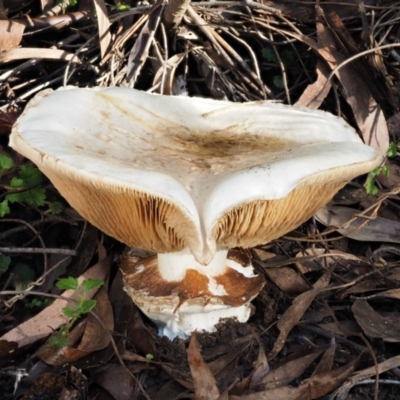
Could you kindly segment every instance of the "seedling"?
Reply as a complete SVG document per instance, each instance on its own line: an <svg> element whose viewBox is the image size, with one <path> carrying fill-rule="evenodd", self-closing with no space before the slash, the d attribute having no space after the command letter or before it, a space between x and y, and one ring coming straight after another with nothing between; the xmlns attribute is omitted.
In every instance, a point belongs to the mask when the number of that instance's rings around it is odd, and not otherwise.
<svg viewBox="0 0 400 400"><path fill-rule="evenodd" d="M20 167L14 177L6 184L0 185L8 191L2 196L4 200L0 202L0 217L3 217L11 213L10 204L17 203L27 203L33 206L40 207L46 205L46 190L41 185L44 179L43 175L36 166L28 164ZM0 180L6 173L10 173L14 165L13 159L4 154L0 154ZM48 205L49 207L48 212L56 214L62 211L62 205L58 202L53 202Z"/></svg>
<svg viewBox="0 0 400 400"><path fill-rule="evenodd" d="M97 304L96 300L87 298L89 290L100 288L104 283L104 281L96 279L85 279L80 286L77 278L69 277L56 282L56 286L60 289L65 290L74 290L78 298L77 302L75 303L74 307L65 307L61 310L65 316L69 318L67 324L60 328L60 331L49 339L50 344L57 347L64 347L68 345L67 338L70 330L76 321L82 316L90 312Z"/></svg>
<svg viewBox="0 0 400 400"><path fill-rule="evenodd" d="M365 187L367 194L372 195L377 195L379 191L379 190L375 183L375 180L378 175L382 174L386 177L388 176L389 172L387 166L382 166L372 170L369 174L365 184Z"/></svg>

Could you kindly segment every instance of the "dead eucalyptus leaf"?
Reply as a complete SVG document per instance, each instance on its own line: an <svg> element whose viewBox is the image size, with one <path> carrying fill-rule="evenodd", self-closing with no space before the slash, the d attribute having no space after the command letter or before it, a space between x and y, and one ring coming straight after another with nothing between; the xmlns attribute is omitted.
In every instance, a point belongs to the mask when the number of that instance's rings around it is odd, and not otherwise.
<svg viewBox="0 0 400 400"><path fill-rule="evenodd" d="M173 91L175 79L175 75L177 68L186 55L186 52L175 55L168 59L157 71L154 76L153 83L153 87L159 85L159 87L154 92L166 95L170 95L174 94Z"/></svg>
<svg viewBox="0 0 400 400"><path fill-rule="evenodd" d="M274 346L268 356L269 360L273 359L282 349L288 335L292 329L300 320L305 312L311 304L314 299L322 290L326 288L330 281L331 277L332 269L330 269L322 275L322 276L313 286L313 288L306 292L301 294L295 298L292 305L285 312L277 324L280 333L274 344Z"/></svg>
<svg viewBox="0 0 400 400"><path fill-rule="evenodd" d="M356 300L352 306L352 312L357 322L361 327L367 336L375 338L380 338L387 342L400 342L400 328L397 323L393 323L391 319L386 317L383 317L370 306L366 300Z"/></svg>
<svg viewBox="0 0 400 400"><path fill-rule="evenodd" d="M1 340L15 341L21 347L31 344L51 334L61 326L65 324L68 319L62 312L62 308L71 304L65 300L60 299L56 299L53 303L42 311L5 334L0 339ZM90 278L104 280L108 276L112 260L110 256L90 268L78 279L79 283L86 279ZM78 299L75 290L66 290L61 296L72 299ZM87 299L91 299L98 290L93 290L87 293Z"/></svg>
<svg viewBox="0 0 400 400"><path fill-rule="evenodd" d="M21 43L23 35L25 28L25 24L16 21L8 20L0 20L0 52L5 52L10 50L16 47Z"/></svg>
<svg viewBox="0 0 400 400"><path fill-rule="evenodd" d="M79 58L74 54L63 50L47 48L30 48L25 47L21 48L14 48L9 51L0 54L0 62L3 63L19 60L26 59L50 59L58 61L64 61L69 62L69 61L80 64L81 62Z"/></svg>
<svg viewBox="0 0 400 400"><path fill-rule="evenodd" d="M318 350L304 356L289 361L285 363L279 367L269 372L264 378L261 383L264 384L264 389L269 390L282 387L287 385L294 380L303 374L308 367L324 352L323 348Z"/></svg>
<svg viewBox="0 0 400 400"><path fill-rule="evenodd" d="M331 84L328 80L329 73L329 69L326 64L319 59L317 63L316 71L317 77L316 81L309 85L304 91L295 105L307 107L313 109L318 109L328 94L331 88Z"/></svg>
<svg viewBox="0 0 400 400"><path fill-rule="evenodd" d="M102 59L104 58L110 48L111 40L110 26L111 26L108 16L106 5L104 0L93 0L96 12L97 19L98 23L98 29L100 44L100 50Z"/></svg>
<svg viewBox="0 0 400 400"><path fill-rule="evenodd" d="M188 361L193 381L195 392L195 400L217 400L220 396L219 390L218 390L215 379L210 369L204 361L198 348L196 331L192 335L187 352Z"/></svg>
<svg viewBox="0 0 400 400"><path fill-rule="evenodd" d="M339 233L349 238L361 241L374 241L400 243L400 223L379 217L371 220L367 220L361 217L358 218L347 226L347 222L360 212L360 211L350 208L338 206L331 206L327 205L319 210L315 215L315 217L318 221L327 226L339 227L346 226L337 230ZM363 224L365 224L362 228L358 228Z"/></svg>

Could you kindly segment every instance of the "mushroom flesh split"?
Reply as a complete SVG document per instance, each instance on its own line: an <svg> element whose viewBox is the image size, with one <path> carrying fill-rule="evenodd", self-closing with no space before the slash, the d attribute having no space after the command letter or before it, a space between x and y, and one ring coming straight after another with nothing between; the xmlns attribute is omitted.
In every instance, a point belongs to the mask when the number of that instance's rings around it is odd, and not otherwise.
<svg viewBox="0 0 400 400"><path fill-rule="evenodd" d="M375 168L382 160L381 152L363 144L355 131L341 119L325 112L267 102L237 103L200 98L156 95L126 88L102 88L88 89L64 88L56 91L46 90L37 95L28 105L14 127L10 140L12 147L35 163L73 207L85 218L104 232L130 246L155 252L158 256L134 263L128 255L122 256L122 267L127 291L142 311L158 324L160 333L169 337L184 336L195 330L211 330L220 319L233 317L246 322L250 313L250 302L263 287L264 278L254 273L249 255L234 248L248 248L271 241L295 228L310 217L350 180Z"/></svg>

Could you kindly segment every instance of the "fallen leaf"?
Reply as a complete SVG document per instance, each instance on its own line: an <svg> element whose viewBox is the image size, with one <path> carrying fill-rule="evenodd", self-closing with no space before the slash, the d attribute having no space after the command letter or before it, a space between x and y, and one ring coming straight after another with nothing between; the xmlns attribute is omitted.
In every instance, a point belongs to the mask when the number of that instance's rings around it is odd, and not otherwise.
<svg viewBox="0 0 400 400"><path fill-rule="evenodd" d="M352 239L363 241L374 241L400 243L400 222L397 222L378 217L369 220L359 217L349 224L346 223L361 211L350 208L338 206L330 206L328 205L318 210L314 217L321 223L327 226L340 227L337 231L341 234ZM359 228L362 224L364 225L360 228Z"/></svg>
<svg viewBox="0 0 400 400"><path fill-rule="evenodd" d="M380 149L385 152L389 145L389 135L385 118L381 109L374 99L369 89L368 84L360 75L356 68L350 63L338 69L335 73L341 83L346 100L351 107L356 121L365 142L371 146ZM317 22L317 33L319 44L319 53L325 60L333 70L347 58L336 49L336 43L332 31L322 23ZM329 14L331 23L342 24L339 17L333 13Z"/></svg>
<svg viewBox="0 0 400 400"><path fill-rule="evenodd" d="M313 109L318 109L328 94L331 88L331 84L328 80L329 73L329 69L323 61L319 59L317 63L316 69L317 77L316 81L311 84L305 89L297 102L294 106L300 106L307 107Z"/></svg>
<svg viewBox="0 0 400 400"><path fill-rule="evenodd" d="M25 28L25 24L18 22L10 20L0 20L0 52L5 52L10 50L16 47L21 43L23 35Z"/></svg>
<svg viewBox="0 0 400 400"><path fill-rule="evenodd" d="M71 303L62 299L56 299L52 304L33 317L14 328L2 336L0 340L5 340L17 342L20 347L26 346L52 334L56 330L67 322L68 318L62 313L62 309ZM86 279L92 278L95 279L105 280L110 270L112 259L108 257L87 270L84 274L79 277L79 283ZM74 290L68 290L62 293L63 297L73 300L77 300L77 296ZM88 299L93 297L97 290L92 290L86 294Z"/></svg>
<svg viewBox="0 0 400 400"><path fill-rule="evenodd" d="M108 393L112 395L114 399L123 400L130 400L136 397L135 394L135 390L136 384L134 378L128 373L127 369L118 364L113 364L109 363L103 370L95 375L93 379L97 384L105 389Z"/></svg>
<svg viewBox="0 0 400 400"><path fill-rule="evenodd" d="M162 8L160 7L155 9L141 30L129 54L127 66L126 79L130 86L134 87L136 81L148 57L150 47L159 24Z"/></svg>
<svg viewBox="0 0 400 400"><path fill-rule="evenodd" d="M287 362L275 369L269 372L264 378L261 383L264 384L264 390L269 390L286 386L291 382L302 375L309 366L322 354L324 350L320 349L311 353Z"/></svg>
<svg viewBox="0 0 400 400"><path fill-rule="evenodd" d="M294 295L302 293L308 291L310 288L310 286L300 273L289 267L282 267L280 268L266 268L265 271L269 278L278 286L280 290L286 293Z"/></svg>
<svg viewBox="0 0 400 400"><path fill-rule="evenodd" d="M47 48L30 48L25 47L21 48L14 48L9 51L0 54L0 62L3 63L19 60L26 59L50 59L58 61L69 61L80 64L81 62L79 58L74 54L63 50Z"/></svg>
<svg viewBox="0 0 400 400"><path fill-rule="evenodd" d="M187 354L191 375L192 375L195 393L195 400L217 400L220 395L218 388L217 388L215 379L207 364L204 362L198 347L196 336L197 336L195 331L192 335L189 346L187 350Z"/></svg>
<svg viewBox="0 0 400 400"><path fill-rule="evenodd" d="M154 76L153 83L153 87L158 86L158 87L154 92L166 95L173 95L173 90L176 70L180 63L186 56L186 52L177 54L168 59L159 69Z"/></svg>
<svg viewBox="0 0 400 400"><path fill-rule="evenodd" d="M280 333L274 344L274 346L268 356L269 360L273 359L282 349L288 335L292 329L300 320L305 312L311 304L314 299L322 290L326 288L330 281L332 269L330 269L322 275L322 276L313 286L313 288L306 292L301 294L295 298L292 305L286 310L277 324Z"/></svg>
<svg viewBox="0 0 400 400"><path fill-rule="evenodd" d="M325 351L320 360L317 366L313 371L313 375L315 375L327 372L332 370L335 355L337 346L336 347L336 342L334 337L332 337L329 347Z"/></svg>
<svg viewBox="0 0 400 400"><path fill-rule="evenodd" d="M93 0L96 12L97 19L98 23L98 30L99 34L100 46L101 58L103 59L110 48L111 40L110 26L110 22L108 18L106 5L104 0Z"/></svg>
<svg viewBox="0 0 400 400"><path fill-rule="evenodd" d="M400 342L400 328L398 324L393 322L390 318L384 317L377 312L364 300L356 300L353 304L351 309L356 320L363 330L366 335L373 338L380 338L387 342Z"/></svg>

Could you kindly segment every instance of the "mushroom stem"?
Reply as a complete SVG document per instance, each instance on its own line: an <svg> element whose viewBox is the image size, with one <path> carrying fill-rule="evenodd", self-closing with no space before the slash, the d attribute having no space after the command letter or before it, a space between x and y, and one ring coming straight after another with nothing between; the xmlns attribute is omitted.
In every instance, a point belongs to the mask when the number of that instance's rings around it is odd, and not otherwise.
<svg viewBox="0 0 400 400"><path fill-rule="evenodd" d="M264 285L264 276L254 274L249 253L241 250L218 250L209 264L205 266L198 263L187 248L179 252L163 254L137 262L126 253L121 259L121 269L124 275L125 287L128 293L135 303L158 327L159 334L164 335L172 339L177 336L185 337L189 335L195 330L213 331L217 323L222 319L235 318L240 322L246 322L250 315L251 309L250 302L260 291Z"/></svg>
<svg viewBox="0 0 400 400"><path fill-rule="evenodd" d="M227 267L227 258L228 250L226 249L217 251L212 259L207 265L203 265L197 261L188 248L186 248L179 252L158 254L158 267L163 278L167 281L181 281L184 277L188 269L193 269L199 272L200 274L212 277L223 274Z"/></svg>

